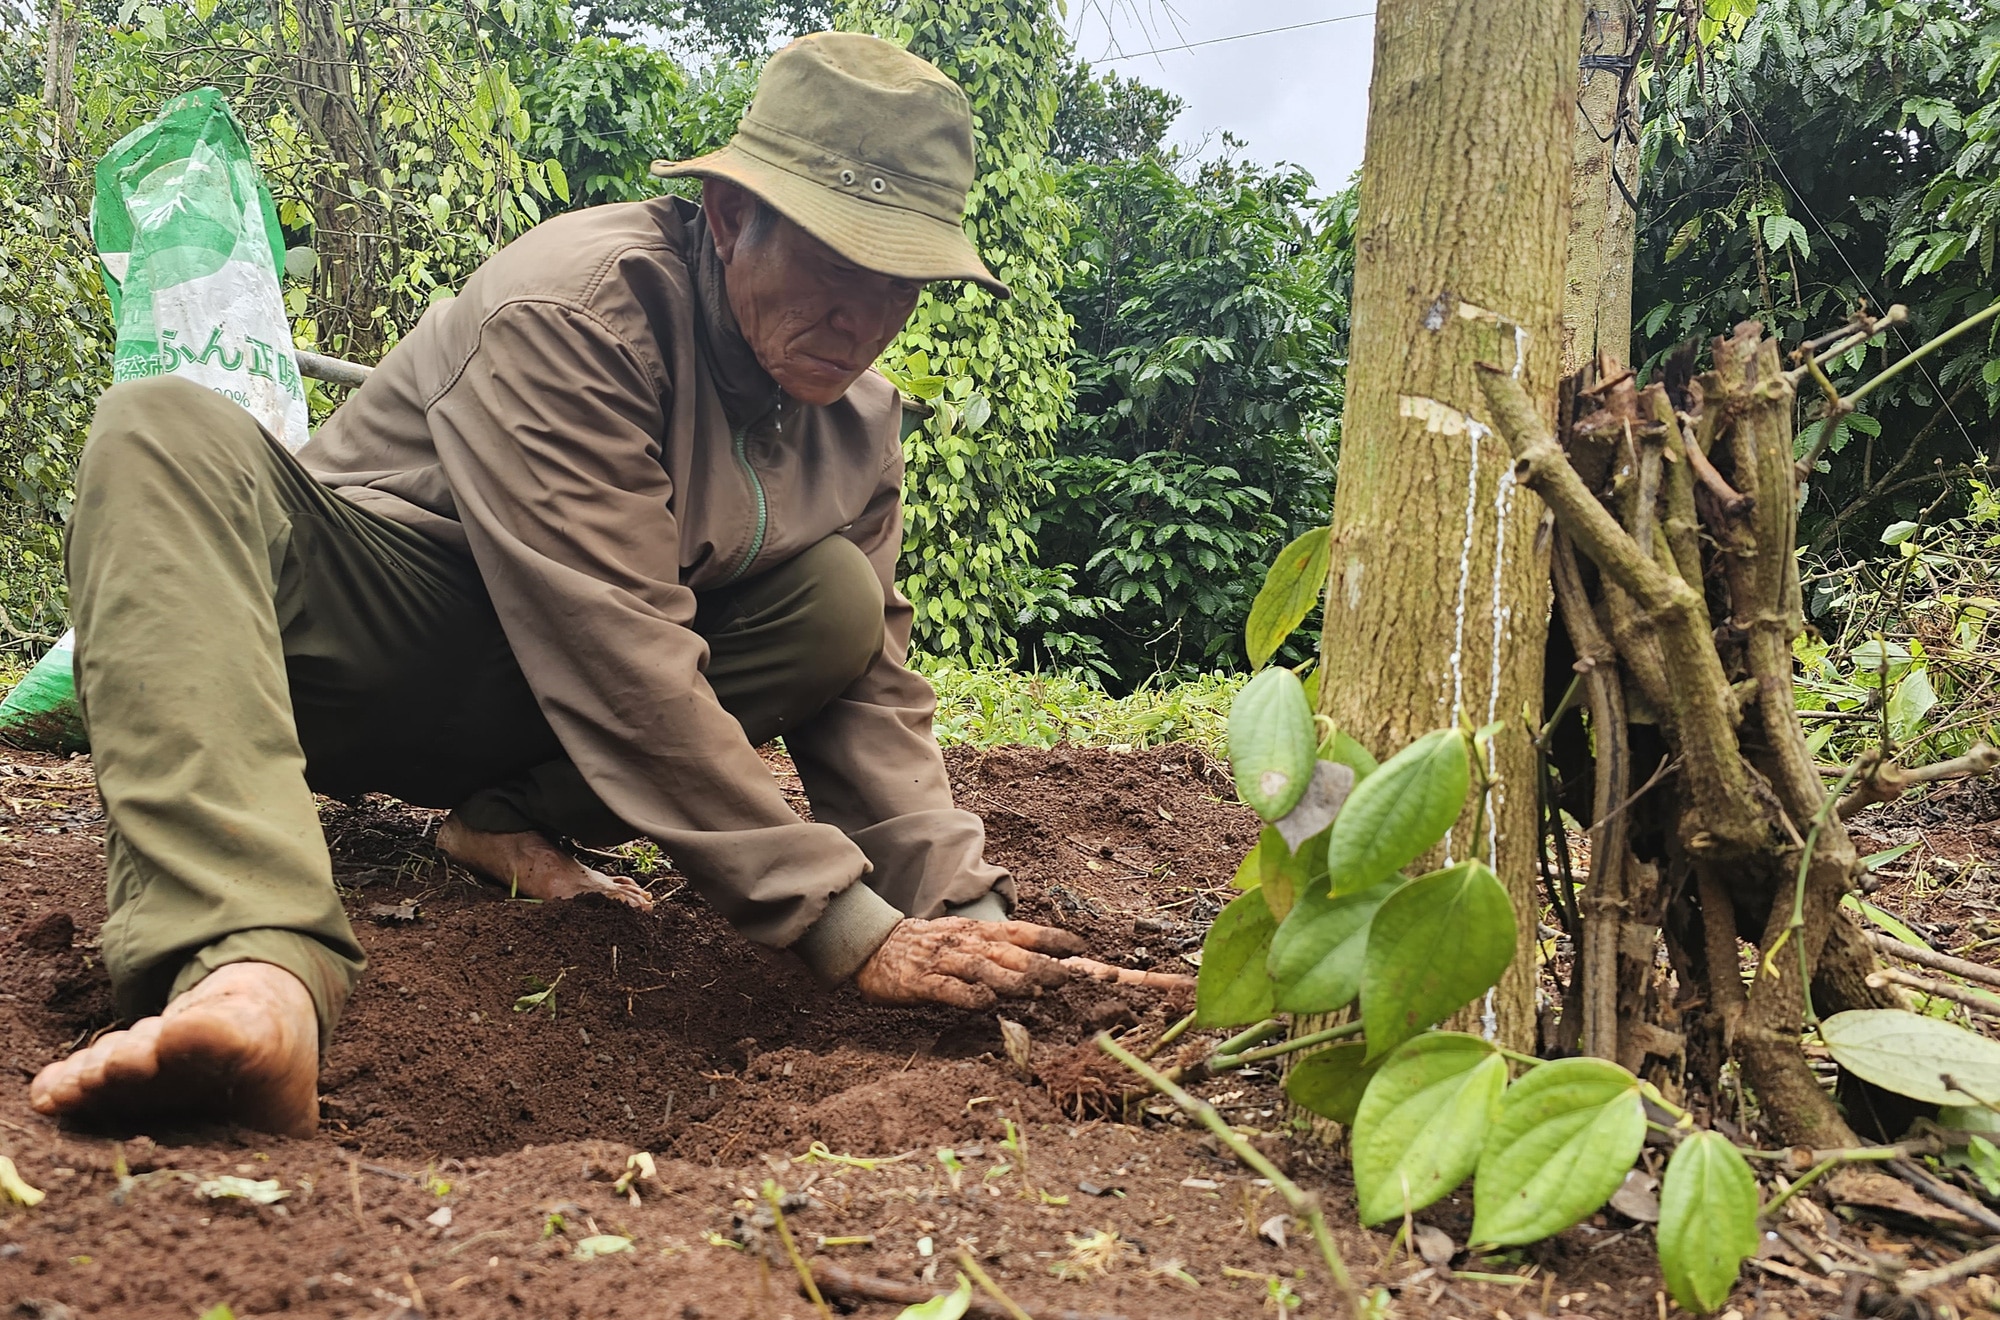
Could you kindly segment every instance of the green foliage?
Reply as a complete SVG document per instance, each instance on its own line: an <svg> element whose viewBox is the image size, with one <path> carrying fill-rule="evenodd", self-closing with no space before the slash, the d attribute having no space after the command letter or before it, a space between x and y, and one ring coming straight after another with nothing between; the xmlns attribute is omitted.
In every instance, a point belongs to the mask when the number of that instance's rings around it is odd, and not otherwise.
<svg viewBox="0 0 2000 1320"><path fill-rule="evenodd" d="M2000 1043L1940 1019L1900 1009L1846 1010L1820 1022L1821 1040L1841 1068L1870 1083L1928 1104L1961 1105L1969 1099L1984 1102L2000 1096Z"/></svg>
<svg viewBox="0 0 2000 1320"><path fill-rule="evenodd" d="M1269 1016L1274 1006L1272 982L1264 970L1277 922L1261 893L1254 891L1240 895L1221 910L1204 942L1202 960L1197 980L1197 1023L1208 1028L1251 1024Z"/></svg>
<svg viewBox="0 0 2000 1320"><path fill-rule="evenodd" d="M1992 299L1994 236L2000 229L2000 105L1994 101L1994 69L2000 66L2000 10L1988 0L1955 7L1863 0L1766 0L1705 26L1707 49L1654 70L1642 143L1643 213L1637 247L1635 357L1656 359L1674 344L1755 316L1791 342L1837 325L1864 299L1878 312L1894 302L1909 305L1911 324L1828 364L1835 381L1847 389ZM1816 550L1913 514L1960 465L1984 463L1982 447L2000 410L2000 356L1989 333L1966 336L1874 395L1830 437L1800 520ZM1801 452L1815 438L1822 401L1802 397Z"/></svg>
<svg viewBox="0 0 2000 1320"><path fill-rule="evenodd" d="M1179 96L1113 72L1095 74L1086 61L1065 62L1058 84L1058 108L1051 130L1051 155L1066 165L1085 163L1103 165L1145 157L1163 157L1162 139L1185 105Z"/></svg>
<svg viewBox="0 0 2000 1320"><path fill-rule="evenodd" d="M1417 740L1360 783L1333 825L1327 858L1335 893L1359 892L1380 882L1428 850L1441 838L1462 811L1471 774L1465 736L1457 730L1438 730Z"/></svg>
<svg viewBox="0 0 2000 1320"><path fill-rule="evenodd" d="M1380 1223L1428 1206L1453 1191L1476 1168L1507 1084L1507 1062L1489 1042L1461 1033L1429 1032L1406 1043L1382 1063L1367 1087L1354 1119L1353 1164L1359 1217L1364 1224Z"/></svg>
<svg viewBox="0 0 2000 1320"><path fill-rule="evenodd" d="M841 13L840 26L882 36L933 62L965 90L973 110L979 174L968 201L968 228L982 256L1015 295L1004 302L976 285L932 287L923 294L909 323L882 359L893 374L943 406L907 439L905 591L916 604L916 642L924 649L977 662L1011 659L1018 651L1009 626L1028 599L1024 566L1034 553L1028 511L1045 485L1032 465L1049 454L1070 407L1070 321L1058 300L1073 206L1060 194L1047 150L1058 101L1054 79L1067 43L1050 0L899 0L885 5L858 0Z"/></svg>
<svg viewBox="0 0 2000 1320"><path fill-rule="evenodd" d="M1485 863L1470 861L1407 882L1390 895L1375 914L1368 935L1360 992L1370 1058L1381 1056L1440 1021L1496 984L1513 957L1517 933L1512 905L1505 888Z"/></svg>
<svg viewBox="0 0 2000 1320"><path fill-rule="evenodd" d="M1377 912L1403 882L1396 878L1357 893L1335 896L1322 885L1304 887L1275 934L1266 968L1274 984L1276 1008L1295 1013L1329 1013L1345 1007L1360 993L1373 920Z"/></svg>
<svg viewBox="0 0 2000 1320"><path fill-rule="evenodd" d="M0 112L0 399L0 482L0 655L39 655L66 627L60 527L70 511L73 464L99 393L110 384L112 338L108 309L88 233L80 189L46 186L42 172L55 141L55 117L25 100Z"/></svg>
<svg viewBox="0 0 2000 1320"><path fill-rule="evenodd" d="M1304 534L1280 551L1254 601L1245 627L1246 647L1252 668L1261 668L1320 602L1328 579L1331 528L1319 526Z"/></svg>
<svg viewBox="0 0 2000 1320"><path fill-rule="evenodd" d="M1657 1239L1663 1275L1673 1299L1685 1309L1704 1314L1719 1309L1735 1284L1742 1260L1758 1252L1759 1238L1756 1223L1759 1201L1755 1179L1743 1157L1727 1139L1714 1132L1696 1132L1681 1143L1670 1159L1662 1181Z"/></svg>
<svg viewBox="0 0 2000 1320"><path fill-rule="evenodd" d="M1229 726L1230 758L1239 796L1267 822L1276 822L1290 812L1307 790L1316 760L1317 739L1313 714L1296 673L1275 667L1258 673L1237 695L1231 711Z"/></svg>
<svg viewBox="0 0 2000 1320"><path fill-rule="evenodd" d="M941 744L978 746L1015 745L1050 747L1065 743L1083 746L1144 748L1171 742L1190 744L1216 757L1222 753L1228 709L1243 677L1219 674L1202 675L1185 681L1145 685L1125 697L1112 697L1074 672L1024 673L998 668L972 668L920 657L919 666L937 693L939 703L934 728Z"/></svg>
<svg viewBox="0 0 2000 1320"><path fill-rule="evenodd" d="M1082 598L1114 601L1117 610L1023 629L1023 641L1034 650L1043 631L1070 631L1097 638L1121 684L1160 670L1212 665L1233 651L1271 542L1292 539L1329 520L1331 462L1340 410L1353 195L1315 199L1310 176L1291 168L1269 172L1223 160L1201 166L1150 155L1071 169L1063 185L1082 210L1070 243L1063 301L1076 323L1077 408L1057 441L1058 455L1036 468L1054 487L1029 524L1043 563L1071 572Z"/></svg>
<svg viewBox="0 0 2000 1320"><path fill-rule="evenodd" d="M1538 1065L1504 1094L1476 1171L1472 1243L1476 1245L1515 1245L1535 1241L1562 1231L1602 1206L1621 1183L1643 1146L1647 1124L1637 1079L1618 1065L1601 1059L1571 1058Z"/></svg>
<svg viewBox="0 0 2000 1320"><path fill-rule="evenodd" d="M1288 1100L1339 1123L1353 1124L1364 1094L1379 1066L1366 1063L1366 1043L1341 1043L1311 1054L1287 1072L1283 1083Z"/></svg>

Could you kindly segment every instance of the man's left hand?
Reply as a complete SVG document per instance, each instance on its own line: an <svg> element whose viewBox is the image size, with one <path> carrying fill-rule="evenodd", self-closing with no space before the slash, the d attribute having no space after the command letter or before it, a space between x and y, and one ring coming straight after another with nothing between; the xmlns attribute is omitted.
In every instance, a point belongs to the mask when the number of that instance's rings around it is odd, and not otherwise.
<svg viewBox="0 0 2000 1320"><path fill-rule="evenodd" d="M1072 932L1017 921L981 922L959 916L933 919L907 919L899 923L854 978L863 996L874 1003L901 1005L939 1003L978 1011L992 1007L999 996L1026 997L1069 980L1072 972L1056 959L1080 954L1087 945Z"/></svg>

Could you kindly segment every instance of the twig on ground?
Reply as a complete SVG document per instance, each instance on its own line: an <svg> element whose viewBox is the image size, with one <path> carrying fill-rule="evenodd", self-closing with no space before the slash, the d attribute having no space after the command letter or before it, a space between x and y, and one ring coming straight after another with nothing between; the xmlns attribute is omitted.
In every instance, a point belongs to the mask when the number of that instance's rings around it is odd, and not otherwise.
<svg viewBox="0 0 2000 1320"><path fill-rule="evenodd" d="M1979 1200L1936 1178L1911 1159L1897 1159L1887 1164L1889 1170L1914 1188L1941 1204L1978 1224L1989 1234L2000 1234L2000 1216Z"/></svg>
<svg viewBox="0 0 2000 1320"><path fill-rule="evenodd" d="M783 1247L800 1279L803 1290L826 1320L833 1320L831 1310L815 1283L813 1274L788 1227L782 1206L783 1194L775 1180L766 1179L760 1191L774 1218L775 1227Z"/></svg>
<svg viewBox="0 0 2000 1320"><path fill-rule="evenodd" d="M1869 941L1879 953L1893 956L1918 965L1990 986L2000 987L2000 970L1929 949L1909 945L1889 935L1877 932L1868 932Z"/></svg>
<svg viewBox="0 0 2000 1320"><path fill-rule="evenodd" d="M1210 1103L1192 1094L1120 1046L1104 1031L1095 1038L1100 1049L1134 1072L1204 1126L1247 1165L1271 1183L1297 1218L1307 1222L1350 1319L1358 1320L1362 1313L1359 1298L1329 1229L1317 1195L1303 1190L1227 1123Z"/></svg>
<svg viewBox="0 0 2000 1320"><path fill-rule="evenodd" d="M1871 989L1891 984L1932 997L1946 999L1986 1016L2000 1017L2000 1005L1993 998L1965 988L1919 976L1891 967L1883 967L1866 975L1866 983Z"/></svg>
<svg viewBox="0 0 2000 1320"><path fill-rule="evenodd" d="M1957 1261L1935 1269L1906 1273L1897 1283L1897 1291L1906 1296L1951 1283L1979 1273L2000 1262L2000 1245L1994 1245L1969 1254Z"/></svg>
<svg viewBox="0 0 2000 1320"><path fill-rule="evenodd" d="M861 1274L819 1259L810 1262L814 1280L826 1293L859 1301L873 1301L907 1305L932 1301L933 1290L921 1285ZM999 1303L977 1296L971 1301L965 1314L973 1320L1015 1320ZM1042 1310L1038 1320L1127 1320L1123 1316L1110 1313L1086 1313L1069 1310Z"/></svg>
<svg viewBox="0 0 2000 1320"><path fill-rule="evenodd" d="M1075 973L1094 980L1150 989L1171 990L1179 989L1192 991L1196 986L1196 978L1174 973L1147 971L1122 967L1081 956L1072 956L1060 960L1061 964Z"/></svg>

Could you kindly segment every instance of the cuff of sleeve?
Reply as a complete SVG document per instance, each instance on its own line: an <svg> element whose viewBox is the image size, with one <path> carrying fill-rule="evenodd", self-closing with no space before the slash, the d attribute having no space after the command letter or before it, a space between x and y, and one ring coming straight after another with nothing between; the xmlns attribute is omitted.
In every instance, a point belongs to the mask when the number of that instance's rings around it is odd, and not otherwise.
<svg viewBox="0 0 2000 1320"><path fill-rule="evenodd" d="M963 903L945 905L945 915L985 922L1000 922L1008 919L1009 907L1002 895L995 891L990 891L983 896Z"/></svg>
<svg viewBox="0 0 2000 1320"><path fill-rule="evenodd" d="M858 881L831 897L818 919L791 946L819 981L831 985L852 977L884 941L905 915L877 894L867 884Z"/></svg>

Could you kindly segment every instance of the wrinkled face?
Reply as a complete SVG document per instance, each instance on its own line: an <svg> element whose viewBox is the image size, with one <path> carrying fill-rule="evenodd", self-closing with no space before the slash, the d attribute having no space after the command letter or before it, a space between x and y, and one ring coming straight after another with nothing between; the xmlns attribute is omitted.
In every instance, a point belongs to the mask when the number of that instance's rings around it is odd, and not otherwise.
<svg viewBox="0 0 2000 1320"><path fill-rule="evenodd" d="M922 284L858 268L790 221L770 210L760 217L758 200L738 186L714 178L704 182L703 203L713 241L724 268L727 297L742 333L761 365L788 394L805 404L824 405L838 401L897 334L915 307Z"/></svg>

